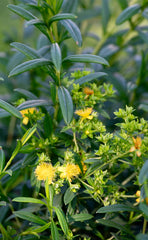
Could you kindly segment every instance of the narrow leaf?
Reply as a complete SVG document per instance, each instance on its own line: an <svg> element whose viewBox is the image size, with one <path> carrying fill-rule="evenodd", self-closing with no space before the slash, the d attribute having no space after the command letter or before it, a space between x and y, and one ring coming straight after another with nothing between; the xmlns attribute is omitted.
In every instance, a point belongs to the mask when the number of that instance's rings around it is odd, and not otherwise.
<svg viewBox="0 0 148 240"><path fill-rule="evenodd" d="M144 111L148 112L148 104L140 104L138 108L143 110Z"/></svg>
<svg viewBox="0 0 148 240"><path fill-rule="evenodd" d="M68 227L65 216L64 215L64 214L60 208L54 207L58 220L61 227L61 228L65 234L66 235L68 235Z"/></svg>
<svg viewBox="0 0 148 240"><path fill-rule="evenodd" d="M85 83L96 79L107 75L106 73L102 72L94 72L96 73L92 73L83 77L80 78L75 81L74 84L78 84L81 85Z"/></svg>
<svg viewBox="0 0 148 240"><path fill-rule="evenodd" d="M77 18L76 15L68 13L59 13L61 14L57 14L50 18L48 24L49 22L49 26L52 22L66 19L76 19Z"/></svg>
<svg viewBox="0 0 148 240"><path fill-rule="evenodd" d="M37 125L34 125L32 128L28 129L24 135L21 139L22 146L26 144L25 143L29 140L36 130L37 129Z"/></svg>
<svg viewBox="0 0 148 240"><path fill-rule="evenodd" d="M14 42L10 44L11 46L15 48L19 51L21 52L26 56L27 56L32 59L39 58L40 58L40 56L37 52L37 51L30 47L24 44L18 42Z"/></svg>
<svg viewBox="0 0 148 240"><path fill-rule="evenodd" d="M30 222L36 223L40 225L44 225L47 223L39 217L29 212L20 210L21 211L15 211L13 212L15 216L19 217L20 218L24 219Z"/></svg>
<svg viewBox="0 0 148 240"><path fill-rule="evenodd" d="M32 100L37 99L37 98L38 97L29 91L24 89L16 88L18 89L14 89L14 91L19 93Z"/></svg>
<svg viewBox="0 0 148 240"><path fill-rule="evenodd" d="M145 162L143 166L140 171L139 178L139 183L142 184L144 183L147 178L148 180L148 160L146 161Z"/></svg>
<svg viewBox="0 0 148 240"><path fill-rule="evenodd" d="M102 0L102 25L104 33L106 33L107 29L107 27L110 17L109 1L110 0Z"/></svg>
<svg viewBox="0 0 148 240"><path fill-rule="evenodd" d="M60 12L59 11L63 3L63 0L59 0L57 1L56 2L56 12Z"/></svg>
<svg viewBox="0 0 148 240"><path fill-rule="evenodd" d="M61 87L58 88L58 93L59 101L63 116L64 120L67 123L65 124L69 124L71 122L73 115L73 104L71 96L69 92L66 88L61 86Z"/></svg>
<svg viewBox="0 0 148 240"><path fill-rule="evenodd" d="M61 58L61 50L58 44L59 43L54 43L53 45L52 43L51 50L51 54L52 60L54 64L57 71L60 72L62 59Z"/></svg>
<svg viewBox="0 0 148 240"><path fill-rule="evenodd" d="M24 102L17 107L18 110L21 110L35 107L40 106L44 106L49 105L49 102L46 100L42 99L38 100L39 99L35 100L28 100Z"/></svg>
<svg viewBox="0 0 148 240"><path fill-rule="evenodd" d="M143 212L146 217L148 217L148 206L144 203L141 202L139 206L140 210Z"/></svg>
<svg viewBox="0 0 148 240"><path fill-rule="evenodd" d="M82 213L78 214L72 215L69 217L69 221L80 221L81 222L89 220L93 218L93 215L86 213Z"/></svg>
<svg viewBox="0 0 148 240"><path fill-rule="evenodd" d="M74 40L78 46L81 46L82 44L82 38L81 33L78 27L73 21L69 20L60 20L60 22L66 29Z"/></svg>
<svg viewBox="0 0 148 240"><path fill-rule="evenodd" d="M102 57L90 54L81 54L77 55L71 55L67 57L63 60L63 62L68 61L72 62L76 62L91 63L96 63L105 65L109 66L109 63L103 58Z"/></svg>
<svg viewBox="0 0 148 240"><path fill-rule="evenodd" d="M71 202L76 195L76 193L72 192L70 188L68 188L65 193L64 196L64 201L65 205L66 205Z"/></svg>
<svg viewBox="0 0 148 240"><path fill-rule="evenodd" d="M116 24L119 25L130 19L131 17L138 13L140 9L140 5L139 4L135 4L131 6L130 6L123 10L119 16L118 17L116 21Z"/></svg>
<svg viewBox="0 0 148 240"><path fill-rule="evenodd" d="M132 207L122 204L115 204L113 205L102 207L98 210L97 209L97 213L103 213L112 212L127 211L140 211L136 208Z"/></svg>
<svg viewBox="0 0 148 240"><path fill-rule="evenodd" d="M22 119L22 116L20 112L14 107L8 103L0 99L0 107L8 112L12 115L20 119Z"/></svg>
<svg viewBox="0 0 148 240"><path fill-rule="evenodd" d="M35 68L44 66L52 64L50 63L52 62L44 58L38 58L40 59L36 59L25 62L17 66L10 72L9 77L15 76L24 72L28 71L32 69L36 69Z"/></svg>
<svg viewBox="0 0 148 240"><path fill-rule="evenodd" d="M4 167L5 163L5 154L1 146L0 147L0 173L1 173Z"/></svg>
<svg viewBox="0 0 148 240"><path fill-rule="evenodd" d="M116 222L110 221L112 220L101 219L97 219L97 221L101 224L106 226L115 228L125 232L126 232L130 233L129 232L127 229L126 227L125 229L125 227L121 225Z"/></svg>
<svg viewBox="0 0 148 240"><path fill-rule="evenodd" d="M27 10L19 6L13 5L14 4L9 4L7 7L12 11L22 17L26 20L29 20L37 18L31 13Z"/></svg>
<svg viewBox="0 0 148 240"><path fill-rule="evenodd" d="M41 200L35 198L27 197L17 197L15 198L11 201L20 202L33 203L39 204L44 205L42 204L46 205L45 202L44 202Z"/></svg>
<svg viewBox="0 0 148 240"><path fill-rule="evenodd" d="M148 234L143 234L141 233L136 236L136 240L148 240Z"/></svg>
<svg viewBox="0 0 148 240"><path fill-rule="evenodd" d="M60 240L59 235L59 233L56 225L52 219L51 224L51 231L52 239L55 240Z"/></svg>
<svg viewBox="0 0 148 240"><path fill-rule="evenodd" d="M26 26L35 25L39 25L42 26L40 25L46 26L44 22L41 20L37 18L35 19L33 19L27 22L26 25Z"/></svg>

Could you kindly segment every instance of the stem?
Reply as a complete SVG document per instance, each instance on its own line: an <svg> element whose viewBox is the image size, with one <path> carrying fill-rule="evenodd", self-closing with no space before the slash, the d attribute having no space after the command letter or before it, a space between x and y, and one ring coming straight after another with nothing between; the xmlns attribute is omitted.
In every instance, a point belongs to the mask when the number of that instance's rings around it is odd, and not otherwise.
<svg viewBox="0 0 148 240"><path fill-rule="evenodd" d="M54 121L56 122L59 108L58 97L58 86L56 86L56 95L55 106L54 110L55 108L54 115Z"/></svg>
<svg viewBox="0 0 148 240"><path fill-rule="evenodd" d="M112 162L113 162L118 159L128 154L130 152L128 151L115 157L109 160L109 161L104 163L97 168L97 170L103 168L105 166ZM96 169L92 172L91 172L86 176L89 176L93 174L94 174L94 173L96 170Z"/></svg>
<svg viewBox="0 0 148 240"><path fill-rule="evenodd" d="M121 185L126 185L131 179L135 177L137 173L135 171L134 173L122 182Z"/></svg>
<svg viewBox="0 0 148 240"><path fill-rule="evenodd" d="M144 235L146 231L147 221L144 217L143 228L142 234L143 233Z"/></svg>
<svg viewBox="0 0 148 240"><path fill-rule="evenodd" d="M79 149L76 138L76 132L73 132L73 140L75 144L77 154L79 151Z"/></svg>

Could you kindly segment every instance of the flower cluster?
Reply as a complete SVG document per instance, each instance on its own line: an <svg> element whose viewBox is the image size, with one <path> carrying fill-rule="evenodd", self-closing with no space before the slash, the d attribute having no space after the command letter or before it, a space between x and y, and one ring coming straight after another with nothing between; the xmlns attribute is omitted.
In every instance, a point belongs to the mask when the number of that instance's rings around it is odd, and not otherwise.
<svg viewBox="0 0 148 240"><path fill-rule="evenodd" d="M43 116L44 118L44 114L41 112L42 111L37 109L33 107L32 108L24 109L19 112L21 113L23 118L22 122L25 126L26 125L30 122L29 121L33 122L37 122L37 121L42 119Z"/></svg>

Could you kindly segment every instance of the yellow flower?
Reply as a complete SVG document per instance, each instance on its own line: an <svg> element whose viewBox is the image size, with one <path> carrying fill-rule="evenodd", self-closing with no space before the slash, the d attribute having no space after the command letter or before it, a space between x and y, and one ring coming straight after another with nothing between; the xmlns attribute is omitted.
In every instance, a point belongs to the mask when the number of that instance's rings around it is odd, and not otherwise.
<svg viewBox="0 0 148 240"><path fill-rule="evenodd" d="M133 152L136 151L137 156L140 157L141 156L141 152L139 150L141 146L142 142L142 141L141 137L137 136L137 138L134 138L133 136L133 140L134 146L131 147L129 151L129 152Z"/></svg>
<svg viewBox="0 0 148 240"><path fill-rule="evenodd" d="M62 173L60 173L60 178L65 179L67 178L69 182L71 182L73 178L78 176L81 172L81 171L78 165L76 165L72 163L67 163L66 166L64 166L58 167L58 171Z"/></svg>
<svg viewBox="0 0 148 240"><path fill-rule="evenodd" d="M85 87L83 90L83 92L87 95L91 95L95 92L93 90L88 87Z"/></svg>
<svg viewBox="0 0 148 240"><path fill-rule="evenodd" d="M23 124L26 125L28 124L29 120L29 118L25 115L31 113L32 114L38 110L35 108L29 108L27 109L21 110L20 113L22 114L23 120Z"/></svg>
<svg viewBox="0 0 148 240"><path fill-rule="evenodd" d="M141 194L140 190L138 190L135 195L138 197L136 200L137 203L140 203L140 194Z"/></svg>
<svg viewBox="0 0 148 240"><path fill-rule="evenodd" d="M51 184L53 180L55 175L55 171L54 167L50 164L45 162L43 162L39 164L35 170L35 173L38 180L43 180L45 181L48 177L48 183Z"/></svg>
<svg viewBox="0 0 148 240"><path fill-rule="evenodd" d="M83 110L82 109L74 111L76 112L74 113L78 115L83 119L92 119L93 117L91 114L93 110L92 108L87 108Z"/></svg>
<svg viewBox="0 0 148 240"><path fill-rule="evenodd" d="M140 197L140 193L141 193L139 189L136 193L136 196L139 197Z"/></svg>

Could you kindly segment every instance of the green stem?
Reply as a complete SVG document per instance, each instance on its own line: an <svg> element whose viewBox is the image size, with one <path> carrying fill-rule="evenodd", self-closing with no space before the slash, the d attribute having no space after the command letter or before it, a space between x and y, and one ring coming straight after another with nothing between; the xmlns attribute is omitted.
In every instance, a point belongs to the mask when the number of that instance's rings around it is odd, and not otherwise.
<svg viewBox="0 0 148 240"><path fill-rule="evenodd" d="M104 163L97 168L97 171L99 169L100 169L109 164L110 163L111 163L120 158L121 158L129 153L129 151L126 152L115 157ZM87 177L93 174L94 174L94 173L96 170L96 168L95 170L87 175Z"/></svg>
<svg viewBox="0 0 148 240"><path fill-rule="evenodd" d="M143 228L142 234L143 233L144 235L146 231L147 221L144 217Z"/></svg>
<svg viewBox="0 0 148 240"><path fill-rule="evenodd" d="M59 109L58 96L58 86L56 86L56 96L55 105L54 110L55 108L54 113L54 119L53 117L55 124L57 120L58 111Z"/></svg>
<svg viewBox="0 0 148 240"><path fill-rule="evenodd" d="M75 144L77 154L79 151L79 149L76 138L76 132L73 132L73 140Z"/></svg>

